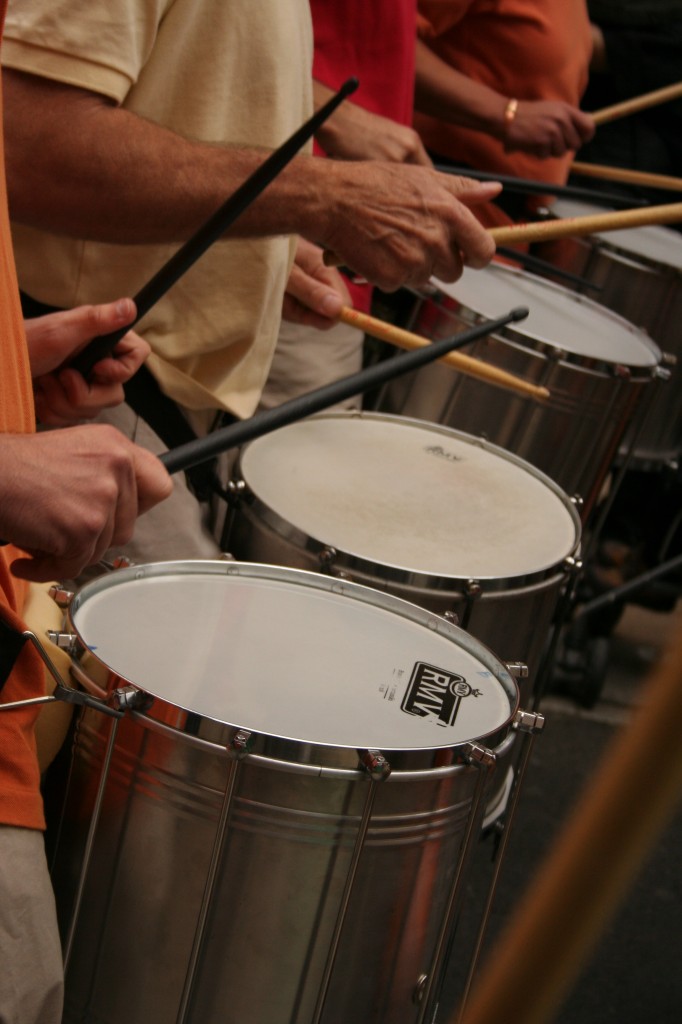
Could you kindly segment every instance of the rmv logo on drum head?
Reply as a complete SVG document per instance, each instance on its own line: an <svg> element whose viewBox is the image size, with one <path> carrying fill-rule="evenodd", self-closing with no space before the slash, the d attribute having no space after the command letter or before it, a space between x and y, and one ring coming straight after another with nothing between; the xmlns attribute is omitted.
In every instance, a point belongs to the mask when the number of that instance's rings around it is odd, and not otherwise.
<svg viewBox="0 0 682 1024"><path fill-rule="evenodd" d="M408 688L401 704L401 709L407 713L424 717L434 717L439 725L450 726L454 724L463 698L471 695L480 696L482 691L472 689L464 677L422 662L417 662L414 667Z"/></svg>

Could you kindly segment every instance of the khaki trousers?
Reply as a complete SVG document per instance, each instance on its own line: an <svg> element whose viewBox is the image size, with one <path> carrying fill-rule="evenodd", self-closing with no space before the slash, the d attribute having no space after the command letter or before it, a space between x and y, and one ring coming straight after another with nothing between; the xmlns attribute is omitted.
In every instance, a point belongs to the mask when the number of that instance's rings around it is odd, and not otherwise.
<svg viewBox="0 0 682 1024"><path fill-rule="evenodd" d="M63 989L62 957L56 919L55 904L45 856L43 835L39 831L0 825L0 996L0 1024L60 1024L62 1013Z"/></svg>
<svg viewBox="0 0 682 1024"><path fill-rule="evenodd" d="M326 331L283 321L281 325L274 357L260 404L260 409L269 409L290 399L359 371L362 366L364 334L360 331L341 322ZM360 408L361 395L338 404L335 409Z"/></svg>

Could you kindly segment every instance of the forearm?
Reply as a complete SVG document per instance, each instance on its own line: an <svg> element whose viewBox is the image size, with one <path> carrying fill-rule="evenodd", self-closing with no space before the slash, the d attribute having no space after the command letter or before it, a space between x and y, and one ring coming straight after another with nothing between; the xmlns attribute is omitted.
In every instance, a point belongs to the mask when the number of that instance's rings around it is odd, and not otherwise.
<svg viewBox="0 0 682 1024"><path fill-rule="evenodd" d="M11 212L15 221L70 236L114 243L174 242L187 238L262 162L269 153L252 148L218 146L190 140L108 102L95 94L14 72L4 71L7 174ZM316 161L299 156L235 226L234 235L287 234L324 219L323 197L317 208Z"/></svg>
<svg viewBox="0 0 682 1024"><path fill-rule="evenodd" d="M485 85L477 82L453 68L435 53L421 40L417 40L416 55L415 108L419 112L465 127L487 132L497 137L502 137L505 125L504 116L508 98Z"/></svg>
<svg viewBox="0 0 682 1024"><path fill-rule="evenodd" d="M5 73L10 197L16 221L75 237L115 243L179 242L201 225L265 158L265 152L206 144L185 139L108 103L99 96L14 73ZM387 291L405 284L421 284L433 274L450 281L460 275L463 259L475 267L490 260L495 246L467 206L490 199L499 189L435 173L429 168L376 160L332 160L297 155L230 230L231 236L300 235L330 250L357 273Z"/></svg>

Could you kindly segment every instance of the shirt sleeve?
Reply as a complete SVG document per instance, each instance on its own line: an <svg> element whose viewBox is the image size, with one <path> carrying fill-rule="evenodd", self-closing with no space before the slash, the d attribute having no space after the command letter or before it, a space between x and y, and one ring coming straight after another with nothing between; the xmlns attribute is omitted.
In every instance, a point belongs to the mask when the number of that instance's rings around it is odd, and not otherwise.
<svg viewBox="0 0 682 1024"><path fill-rule="evenodd" d="M2 63L7 67L103 94L119 103L125 98L150 56L161 21L175 0L88 0L9 0L2 49Z"/></svg>

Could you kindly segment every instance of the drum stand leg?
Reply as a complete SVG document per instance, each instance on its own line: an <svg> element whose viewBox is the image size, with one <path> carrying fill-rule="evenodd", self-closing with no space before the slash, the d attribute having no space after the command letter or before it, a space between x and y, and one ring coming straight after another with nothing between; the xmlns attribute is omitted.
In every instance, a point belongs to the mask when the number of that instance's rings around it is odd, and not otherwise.
<svg viewBox="0 0 682 1024"><path fill-rule="evenodd" d="M524 733L524 740L515 775L511 797L506 817L503 823L500 845L497 851L495 866L486 903L476 939L473 953L464 987L456 1024L462 1024L463 1016L476 971L492 907L496 893L501 870L518 803L519 796L529 761L535 737L544 727L544 718L540 714L518 711L514 728Z"/></svg>
<svg viewBox="0 0 682 1024"><path fill-rule="evenodd" d="M460 901L460 895L465 875L465 868L480 837L482 821L485 810L483 796L496 761L495 754L490 750L477 744L471 744L468 761L479 770L466 831L461 844L459 856L455 869L442 923L438 934L431 964L420 995L420 1010L416 1024L431 1024L436 1017L442 972L453 933L453 928Z"/></svg>
<svg viewBox="0 0 682 1024"><path fill-rule="evenodd" d="M647 584L676 571L682 567L682 555L678 555L654 568L645 572L621 585L612 589L588 602L579 609L575 619L583 618L597 611L611 606L634 593Z"/></svg>

